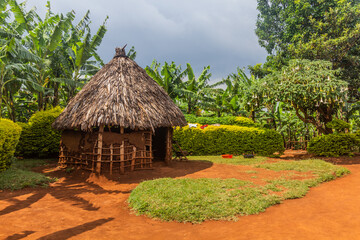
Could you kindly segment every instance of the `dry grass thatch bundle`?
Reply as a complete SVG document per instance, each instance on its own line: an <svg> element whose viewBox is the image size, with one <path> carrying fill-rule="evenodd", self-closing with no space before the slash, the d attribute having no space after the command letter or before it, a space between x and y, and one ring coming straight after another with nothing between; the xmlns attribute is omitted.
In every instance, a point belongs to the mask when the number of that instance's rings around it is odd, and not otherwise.
<svg viewBox="0 0 360 240"><path fill-rule="evenodd" d="M54 122L53 127L57 129L79 129L83 131L91 131L92 127L97 127L101 125L116 126L133 129L137 128L140 130L149 129L153 130L160 127L182 126L186 125L186 121L181 111L173 102L167 94L151 77L147 75L146 71L125 55L123 49L117 48L115 57L98 72L69 103L63 112Z"/></svg>

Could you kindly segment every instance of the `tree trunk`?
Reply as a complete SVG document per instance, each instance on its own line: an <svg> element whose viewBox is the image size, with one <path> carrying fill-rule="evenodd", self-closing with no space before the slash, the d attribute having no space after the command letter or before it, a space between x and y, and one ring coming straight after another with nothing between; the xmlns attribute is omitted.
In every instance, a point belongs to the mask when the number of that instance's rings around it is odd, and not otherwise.
<svg viewBox="0 0 360 240"><path fill-rule="evenodd" d="M58 106L59 104L59 83L55 82L54 85L54 99L52 105L54 107Z"/></svg>
<svg viewBox="0 0 360 240"><path fill-rule="evenodd" d="M10 93L9 97L10 107L10 117L13 122L16 122L16 111L15 107L13 94Z"/></svg>
<svg viewBox="0 0 360 240"><path fill-rule="evenodd" d="M44 110L44 97L42 92L38 92L38 110L40 111Z"/></svg>
<svg viewBox="0 0 360 240"><path fill-rule="evenodd" d="M192 108L191 104L191 100L188 100L188 106L187 113L190 114L191 114Z"/></svg>
<svg viewBox="0 0 360 240"><path fill-rule="evenodd" d="M251 111L251 118L255 123L255 111Z"/></svg>

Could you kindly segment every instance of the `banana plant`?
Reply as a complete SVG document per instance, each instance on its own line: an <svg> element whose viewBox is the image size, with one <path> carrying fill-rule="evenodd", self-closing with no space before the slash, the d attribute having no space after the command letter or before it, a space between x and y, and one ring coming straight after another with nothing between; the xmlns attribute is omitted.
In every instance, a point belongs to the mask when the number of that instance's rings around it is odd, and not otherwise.
<svg viewBox="0 0 360 240"><path fill-rule="evenodd" d="M171 64L165 62L163 66L155 60L154 60L151 65L146 67L145 70L149 76L159 84L168 94L173 101L179 100L181 89L182 84L182 80L188 73L188 69L182 70L180 65L176 65L173 61Z"/></svg>
<svg viewBox="0 0 360 240"><path fill-rule="evenodd" d="M20 89L21 85L27 85L39 91L43 91L43 88L40 86L30 78L29 73L39 74L38 70L31 65L31 63L35 63L40 60L37 56L29 52L21 43L21 33L17 32L17 28L12 27L17 24L11 23L3 24L0 30L0 117L2 117L3 100L6 103L12 102L16 90ZM15 120L15 116L11 119Z"/></svg>
<svg viewBox="0 0 360 240"><path fill-rule="evenodd" d="M42 19L34 12L30 14L26 12L23 4L19 5L16 0L8 0L10 8L17 23L16 29L19 31L23 31L27 34L24 39L24 44L29 48L30 52L40 58L40 61L36 62L35 67L39 73L31 75L36 80L37 84L47 88L51 80L51 70L50 66L51 62L51 57L62 41L63 33L68 31L75 16L73 11L68 13L64 16L63 14L53 14L51 9L49 1L46 6L48 10L44 19ZM39 110L43 110L45 107L45 99L44 92L41 91L37 93L38 106Z"/></svg>
<svg viewBox="0 0 360 240"><path fill-rule="evenodd" d="M88 81L89 77L95 74L100 68L100 66L104 65L103 61L97 53L97 49L101 44L107 30L106 23L108 18L107 16L102 25L98 29L95 35L92 36L90 29L90 20L89 16L90 12L88 11L76 26L72 26L71 29L70 34L64 33L62 44L57 49L58 54L53 55L54 61L51 61L57 64L53 68L59 70L54 76L55 80L53 80L64 85L65 91L64 91L66 100L65 103L73 97L74 97L79 87L81 87ZM136 53L132 47L133 51Z"/></svg>
<svg viewBox="0 0 360 240"><path fill-rule="evenodd" d="M187 113L189 114L195 112L196 109L200 107L206 107L207 102L211 101L211 93L213 93L215 87L219 85L218 83L211 85L210 86L209 82L211 75L210 70L210 66L204 67L202 72L197 79L191 66L188 62L187 65L187 74L188 80L183 82L180 89L180 95L183 101L187 103Z"/></svg>

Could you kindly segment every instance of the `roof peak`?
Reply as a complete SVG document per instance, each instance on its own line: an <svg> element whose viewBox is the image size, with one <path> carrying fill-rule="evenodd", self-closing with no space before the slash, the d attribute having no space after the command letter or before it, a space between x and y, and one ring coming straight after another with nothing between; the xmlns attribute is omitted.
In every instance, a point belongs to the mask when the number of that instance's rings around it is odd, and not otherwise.
<svg viewBox="0 0 360 240"><path fill-rule="evenodd" d="M119 57L127 57L125 50L125 48L127 45L127 44L122 48L116 47L115 50L115 54L114 58Z"/></svg>

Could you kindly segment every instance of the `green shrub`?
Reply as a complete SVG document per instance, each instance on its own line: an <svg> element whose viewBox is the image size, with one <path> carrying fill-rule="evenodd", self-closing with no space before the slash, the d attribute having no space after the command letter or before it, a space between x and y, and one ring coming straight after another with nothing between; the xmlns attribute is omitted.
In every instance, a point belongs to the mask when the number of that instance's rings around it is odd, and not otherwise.
<svg viewBox="0 0 360 240"><path fill-rule="evenodd" d="M57 155L59 151L59 145L61 136L61 132L56 130L51 127L52 124L62 111L63 110L59 107L53 109L45 111L38 112L33 115L29 120L28 124L21 124L23 129L17 149L16 154L17 156L30 157L52 157Z"/></svg>
<svg viewBox="0 0 360 240"><path fill-rule="evenodd" d="M355 135L359 140L360 142L360 130L359 130L354 133Z"/></svg>
<svg viewBox="0 0 360 240"><path fill-rule="evenodd" d="M349 129L351 126L350 124L342 120L338 119L333 119L332 121L327 123L326 126L327 127L333 129L337 132L345 132L345 129Z"/></svg>
<svg viewBox="0 0 360 240"><path fill-rule="evenodd" d="M353 152L354 148L359 145L360 140L355 134L351 133L341 133L337 134L332 134L319 136L314 138L308 143L308 147L307 149L309 153L313 153L319 156L324 156L331 157L329 156L337 157L343 155L347 155Z"/></svg>
<svg viewBox="0 0 360 240"><path fill-rule="evenodd" d="M20 137L21 131L21 127L14 123L10 120L4 119L0 119L0 172L1 172L9 168L11 164L11 160L13 156Z"/></svg>
<svg viewBox="0 0 360 240"><path fill-rule="evenodd" d="M231 125L243 126L250 127L256 126L256 125L251 119L244 117L229 116L223 117L198 117L194 115L186 114L185 113L185 117L188 123L198 123L203 125L207 124L211 125L212 124Z"/></svg>
<svg viewBox="0 0 360 240"><path fill-rule="evenodd" d="M256 153L256 154L266 156L271 155L276 152L282 153L284 151L283 140L282 136L274 130L263 129L251 127L245 127L224 125L222 126L209 126L205 129L184 127L182 128L176 128L174 132L174 138L180 145L182 149L192 153L192 155L208 155L231 154Z"/></svg>

